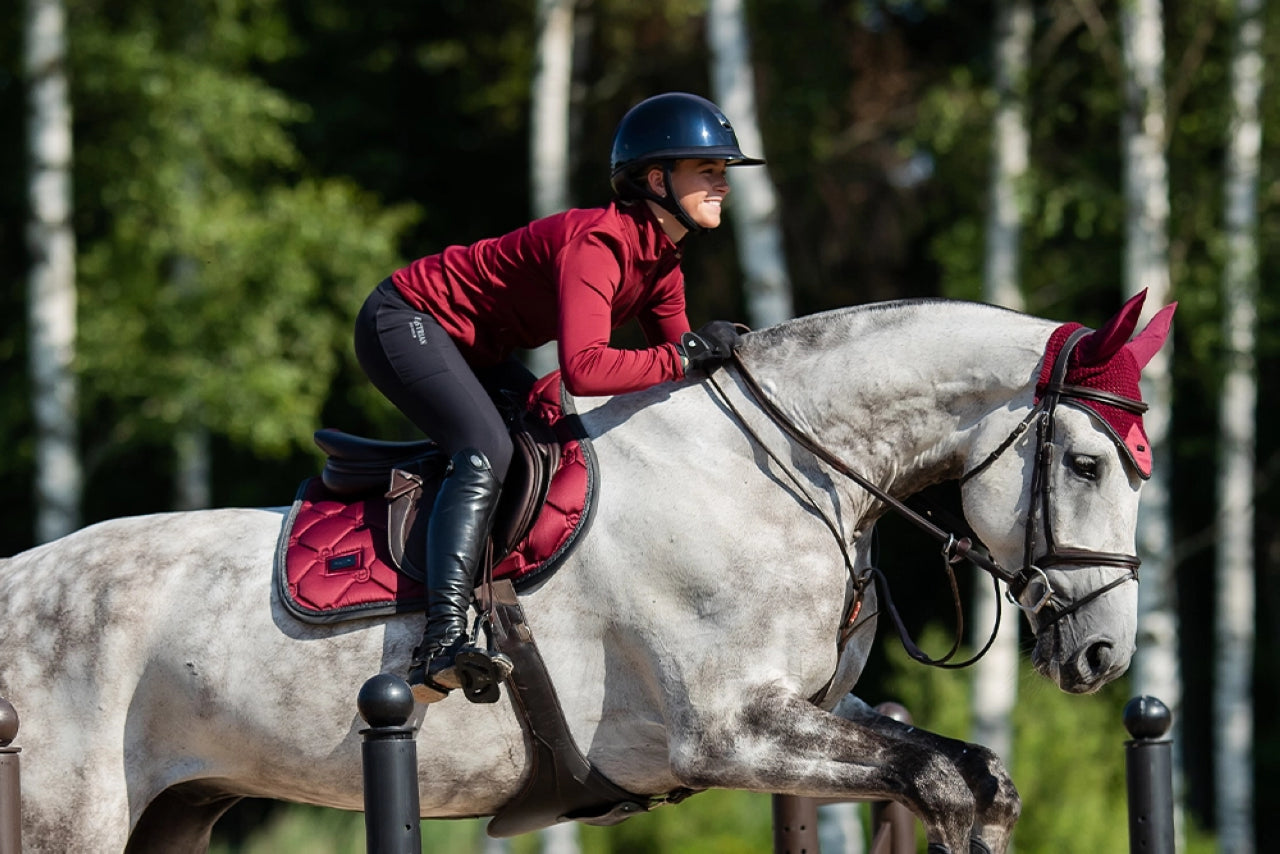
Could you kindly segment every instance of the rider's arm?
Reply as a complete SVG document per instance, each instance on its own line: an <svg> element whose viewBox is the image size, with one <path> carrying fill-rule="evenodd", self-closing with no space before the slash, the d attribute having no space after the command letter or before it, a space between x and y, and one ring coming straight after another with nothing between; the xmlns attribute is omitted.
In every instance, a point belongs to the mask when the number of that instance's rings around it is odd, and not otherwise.
<svg viewBox="0 0 1280 854"><path fill-rule="evenodd" d="M622 288L622 268L615 249L601 235L586 235L565 250L558 266L559 318L558 341L560 366L566 386L572 394L583 396L610 395L639 390L661 382L681 378L683 374L679 352L669 335L682 324L687 332L688 324L683 315L682 297L678 316L668 307L659 315L660 343L645 349L633 350L610 347L614 302Z"/></svg>

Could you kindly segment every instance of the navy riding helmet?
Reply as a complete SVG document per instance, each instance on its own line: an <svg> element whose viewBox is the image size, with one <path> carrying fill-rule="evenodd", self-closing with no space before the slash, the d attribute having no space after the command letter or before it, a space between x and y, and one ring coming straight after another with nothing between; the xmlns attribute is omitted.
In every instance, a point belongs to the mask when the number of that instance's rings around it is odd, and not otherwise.
<svg viewBox="0 0 1280 854"><path fill-rule="evenodd" d="M624 199L644 198L653 200L674 214L681 223L693 233L706 230L693 222L671 191L670 175L674 160L689 158L725 160L728 166L759 165L765 161L743 155L732 126L722 111L711 101L690 93L673 92L653 96L632 107L621 120L614 135L611 157L611 184L618 197ZM649 190L644 180L648 167L656 164L663 167L667 195L661 197Z"/></svg>

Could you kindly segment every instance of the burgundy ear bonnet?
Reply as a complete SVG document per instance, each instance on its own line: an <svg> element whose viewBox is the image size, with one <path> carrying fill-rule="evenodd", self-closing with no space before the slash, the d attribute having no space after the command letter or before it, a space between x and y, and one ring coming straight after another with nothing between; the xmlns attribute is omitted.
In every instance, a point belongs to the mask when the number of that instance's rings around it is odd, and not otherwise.
<svg viewBox="0 0 1280 854"><path fill-rule="evenodd" d="M1136 326L1146 294L1145 290L1132 297L1104 326L1085 336L1074 349L1063 384L1094 389L1138 401L1142 400L1139 382L1141 370L1161 347L1168 335L1176 303L1163 307L1132 341L1128 340ZM1087 408L1099 418L1142 476L1149 477L1152 469L1152 453L1140 414L1095 399L1071 398L1069 403ZM1037 403L1047 388L1057 359L1070 334L1083 326L1078 323L1067 323L1057 328L1049 339L1036 391Z"/></svg>

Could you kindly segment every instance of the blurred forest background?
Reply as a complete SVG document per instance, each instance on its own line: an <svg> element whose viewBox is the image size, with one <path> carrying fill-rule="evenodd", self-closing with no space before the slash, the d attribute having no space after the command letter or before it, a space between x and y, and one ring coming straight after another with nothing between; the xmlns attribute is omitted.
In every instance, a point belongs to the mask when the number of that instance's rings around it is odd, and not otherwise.
<svg viewBox="0 0 1280 854"><path fill-rule="evenodd" d="M356 309L376 282L414 257L516 228L538 213L531 157L538 73L546 64L540 26L553 8L571 13L565 203L583 207L607 202L610 135L625 109L654 92L684 89L718 99L708 31L724 0L436 0L381 3L305 0L0 0L0 354L6 377L0 392L0 556L104 517L205 506L286 504L320 462L310 436L321 425L396 440L414 435L359 374L348 339ZM1166 271L1160 301L1179 301L1166 388L1154 392L1168 431L1158 451L1157 536L1143 541L1163 606L1176 671L1137 685L1141 673L1090 697L1061 697L1023 665L1012 678L1017 695L1006 752L1025 803L1018 851L1125 851L1122 704L1150 684L1170 685L1178 723L1180 824L1187 849L1252 852L1255 829L1280 802L1280 685L1280 442L1269 392L1280 384L1277 276L1280 272L1280 101L1275 96L1280 3L1223 0L746 0L727 4L743 27L755 117L728 114L741 131L757 119L793 312L803 314L874 300L935 296L992 300L991 241L1003 112L1015 103L1027 161L1013 170L1015 287L999 298L1040 316L1099 324L1134 290L1133 134L1155 131L1157 262ZM69 348L45 350L36 333L59 297L41 296L46 250L32 221L53 163L38 152L37 127L50 116L38 82L50 67L30 60L33 20L51 6L65 11L65 77L72 145L61 162L72 178L65 233L74 239L74 325ZM715 792L610 829L584 828L570 843L590 852L768 851L769 796ZM904 702L919 722L956 737L974 737L973 674L937 673L908 662L887 636L858 695ZM362 851L360 816L251 802L222 821L218 851ZM752 318L741 234L726 227L689 243L686 261L691 321ZM909 625L945 649L949 599L932 560L890 523L882 563L920 594L903 605ZM59 511L45 484L48 389L74 412L63 432L75 449L74 497ZM478 823L426 823L428 850L483 850ZM1130 37L1136 21L1157 24L1156 82L1141 80ZM1014 12L1030 23L1012 83L1000 53ZM1261 405L1228 418L1230 392L1241 375ZM550 850L551 841L529 836L508 846L514 852ZM1236 92L1242 74L1255 83L1253 116ZM1236 513L1221 472L1248 491ZM1241 161L1232 145L1259 139L1261 147Z"/></svg>

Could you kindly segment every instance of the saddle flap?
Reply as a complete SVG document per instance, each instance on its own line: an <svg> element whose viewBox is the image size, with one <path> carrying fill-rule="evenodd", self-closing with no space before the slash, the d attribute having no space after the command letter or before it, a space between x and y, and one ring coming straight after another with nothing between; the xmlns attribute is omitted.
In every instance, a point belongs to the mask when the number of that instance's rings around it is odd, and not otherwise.
<svg viewBox="0 0 1280 854"><path fill-rule="evenodd" d="M509 472L496 513L492 535L494 559L498 560L510 553L532 528L548 495L553 477L560 461L561 449L553 436L534 437L525 424L525 429L516 429L512 434L514 454Z"/></svg>
<svg viewBox="0 0 1280 854"><path fill-rule="evenodd" d="M524 423L512 431L514 454L499 499L490 536L489 560L494 566L511 553L533 528L550 491L552 481L560 462L560 447L553 437L540 439L528 433L529 425ZM426 531L432 505L444 472L431 470L421 473L394 468L390 475L390 487L387 492L389 550L397 568L415 580L425 580L424 570L404 555L422 555L425 550Z"/></svg>
<svg viewBox="0 0 1280 854"><path fill-rule="evenodd" d="M394 567L405 571L404 557L419 510L424 501L422 497L424 481L422 475L394 467L390 475L390 486L385 495L387 502L387 526L388 548Z"/></svg>

